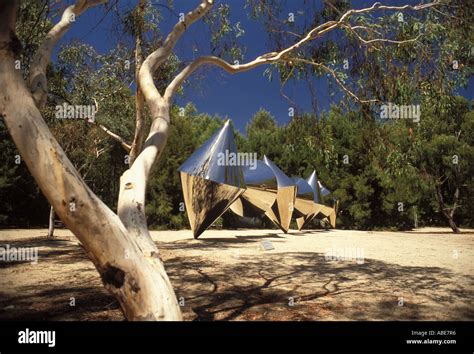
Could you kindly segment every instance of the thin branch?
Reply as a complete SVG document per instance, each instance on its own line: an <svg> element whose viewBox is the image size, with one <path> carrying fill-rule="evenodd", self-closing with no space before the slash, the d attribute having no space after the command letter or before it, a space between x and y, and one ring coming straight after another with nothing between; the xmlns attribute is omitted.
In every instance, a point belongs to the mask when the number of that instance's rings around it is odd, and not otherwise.
<svg viewBox="0 0 474 354"><path fill-rule="evenodd" d="M98 149L96 146L96 153L94 157L89 164L88 168L84 174L82 174L82 178L86 181L87 176L88 174L91 170L94 163L106 150L106 148ZM78 171L79 173L81 172L79 171Z"/></svg>
<svg viewBox="0 0 474 354"><path fill-rule="evenodd" d="M171 82L166 89L164 97L166 100L171 99L177 90L188 77L198 68L203 65L207 65L211 64L219 67L227 72L232 74L247 71L261 65L270 63L275 60L271 60L272 57L278 53L272 52L258 57L252 61L244 64L231 64L220 58L215 56L202 56L196 59L182 70Z"/></svg>
<svg viewBox="0 0 474 354"><path fill-rule="evenodd" d="M179 21L168 35L163 44L164 45L151 53L144 61L139 73L139 84L152 114L156 113L158 104L162 98L155 85L153 79L153 75L158 68L170 55L178 40L189 26L204 16L212 7L214 0L202 0L199 6L185 15L182 21Z"/></svg>
<svg viewBox="0 0 474 354"><path fill-rule="evenodd" d="M48 4L48 0L45 0L42 8L35 22L32 27L32 29L28 37L25 41L25 43L30 43L32 37L37 27L46 8Z"/></svg>
<svg viewBox="0 0 474 354"><path fill-rule="evenodd" d="M277 60L296 49L307 42L313 40L330 31L343 26L350 17L357 14L368 13L380 10L396 10L401 11L409 9L415 11L417 11L431 7L439 4L438 2L434 2L425 4L421 4L414 6L410 5L398 6L393 6L381 5L378 1L370 7L356 10L354 9L348 11L337 21L329 21L313 29L302 39L296 43L275 55L274 60Z"/></svg>
<svg viewBox="0 0 474 354"><path fill-rule="evenodd" d="M47 85L46 70L51 57L52 52L57 43L62 37L76 19L76 17L81 15L87 9L106 2L108 0L77 0L75 4L68 7L66 9L62 15L61 19L48 33L45 39L37 51L32 60L30 71L29 83L31 92L36 105L39 108L43 107L46 102L47 94Z"/></svg>
<svg viewBox="0 0 474 354"><path fill-rule="evenodd" d="M416 42L421 36L421 34L420 34L414 38L400 41L398 40L394 40L383 38L377 38L369 40L367 40L363 38L359 35L355 29L357 27L361 27L359 26L352 27L347 25L343 25L343 28L346 28L352 32L357 38L360 41L364 44L370 44L380 42L384 43L399 44L404 44Z"/></svg>
<svg viewBox="0 0 474 354"><path fill-rule="evenodd" d="M356 10L350 10L343 14L338 21L329 21L316 27L307 33L304 37L294 44L278 52L272 52L261 55L249 62L244 64L231 64L220 58L213 56L203 56L196 59L182 70L172 81L167 88L163 97L167 100L171 99L177 90L192 73L201 66L210 64L215 65L230 73L234 73L246 71L254 68L260 65L273 63L279 61L288 61L287 55L294 51L307 42L312 41L337 28L350 27L347 23L350 17L357 14L368 13L380 10L397 10L401 11L409 9L415 11L425 9L439 4L439 2L432 2L427 4L396 6L388 6L377 3L367 8ZM382 41L398 44L411 42L417 39L403 41L384 40ZM368 41L359 36L363 43L367 44L383 40L381 39ZM344 90L349 93L351 90ZM356 97L352 92L351 96Z"/></svg>
<svg viewBox="0 0 474 354"><path fill-rule="evenodd" d="M131 166L142 149L145 134L144 113L144 98L139 85L136 85L136 92L135 101L136 105L135 124L135 128L134 137L131 146L129 157L129 165ZM135 78L137 81L143 60L142 48L143 36L142 29L139 29L135 39ZM137 9L142 21L144 19L144 13L146 4L145 0L140 0Z"/></svg>
<svg viewBox="0 0 474 354"><path fill-rule="evenodd" d="M126 143L125 139L124 139L117 134L113 132L102 124L98 123L95 119L93 120L86 120L90 123L100 128L101 129L111 137L115 140L120 143L123 148L128 152L130 152L131 148L130 144ZM97 113L99 109L97 100L95 98L94 100L96 108L96 113Z"/></svg>
<svg viewBox="0 0 474 354"><path fill-rule="evenodd" d="M309 60L298 58L290 58L290 60L297 62L301 62L310 65L322 68L324 70L332 76L335 81L341 88L344 92L345 92L356 101L360 103L369 103L378 102L378 100L376 99L363 100L361 99L346 86L337 76L337 75L336 71L321 63L319 63Z"/></svg>
<svg viewBox="0 0 474 354"><path fill-rule="evenodd" d="M83 40L99 27L109 14L114 7L118 4L118 0L114 0L116 1L107 9L105 13L99 21L84 35L78 40L82 41ZM107 1L109 0L105 0Z"/></svg>
<svg viewBox="0 0 474 354"><path fill-rule="evenodd" d="M343 15L343 13L335 6L330 2L332 1L324 0L324 4L332 9L340 15Z"/></svg>
<svg viewBox="0 0 474 354"><path fill-rule="evenodd" d="M296 111L298 108L298 107L297 103L290 98L286 93L285 95L284 89L289 80L295 69L296 68L292 67L289 74L288 75L281 83L280 88L280 94L283 98L287 100L291 106L295 107Z"/></svg>
<svg viewBox="0 0 474 354"><path fill-rule="evenodd" d="M125 141L123 138L116 134L111 131L103 125L98 123L94 121L95 122L91 123L99 127L106 133L115 140L119 142L124 149L128 152L131 150L131 145L125 142Z"/></svg>

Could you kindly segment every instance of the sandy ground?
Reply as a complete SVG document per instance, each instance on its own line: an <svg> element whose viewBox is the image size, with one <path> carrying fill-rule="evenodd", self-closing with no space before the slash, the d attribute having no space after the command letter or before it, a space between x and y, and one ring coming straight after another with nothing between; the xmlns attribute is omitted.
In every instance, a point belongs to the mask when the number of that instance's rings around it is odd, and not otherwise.
<svg viewBox="0 0 474 354"><path fill-rule="evenodd" d="M474 230L466 230L460 235L454 235L448 229L425 228L410 232L372 232L333 230L328 231L316 230L285 235L274 230L209 230L198 240L193 239L189 230L153 232L153 236L159 247L169 275L182 306L185 320L474 320ZM0 319L77 320L123 320L122 315L115 300L102 288L99 276L91 262L87 259L77 241L68 230L57 230L55 240L45 239L46 229L0 230L0 249L8 247L38 247L38 263L11 261L0 261ZM262 250L262 241L270 241L273 250Z"/></svg>

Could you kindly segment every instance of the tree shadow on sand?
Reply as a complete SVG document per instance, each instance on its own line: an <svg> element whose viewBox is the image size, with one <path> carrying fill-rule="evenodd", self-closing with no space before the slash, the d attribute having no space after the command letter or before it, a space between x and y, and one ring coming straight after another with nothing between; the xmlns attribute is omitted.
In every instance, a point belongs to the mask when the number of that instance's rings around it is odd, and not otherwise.
<svg viewBox="0 0 474 354"><path fill-rule="evenodd" d="M446 269L435 267L402 266L366 258L363 264L347 261L329 261L321 254L308 252L288 253L265 254L260 257L240 257L237 263L228 265L213 263L199 257L177 257L166 261L167 270L178 294L185 302L184 313L196 320L246 320L250 319L267 320L318 320L335 319L358 320L417 320L436 319L444 309L451 320L473 320L474 312L470 305L473 299L472 277L457 275Z"/></svg>
<svg viewBox="0 0 474 354"><path fill-rule="evenodd" d="M230 261L212 261L203 256L175 255L174 249L193 249L217 252L221 250L236 249L243 243L252 242L258 245L258 240L271 238L273 242L285 242L273 234L254 236L238 236L234 238L210 239L205 241L185 240L158 244L161 249L169 251L165 265L178 297L184 301L183 312L185 320L390 320L474 320L473 299L473 277L452 272L448 269L435 267L404 266L367 258L361 265L354 261L331 261L326 259L323 254L310 252L261 252L251 256L238 256ZM61 273L61 267L72 265L60 279L39 284L34 278L20 286L15 283L15 279L2 279L4 284L0 290L0 319L5 320L21 319L26 320L90 320L123 319L117 303L102 286L99 276L77 242L64 242L52 243L48 240L40 240L34 245L40 248L40 266ZM16 272L29 272L29 265L14 263L5 265L0 271L9 271L10 277L15 277ZM10 242L12 246L30 246L33 244ZM76 302L75 308L68 305L73 296Z"/></svg>
<svg viewBox="0 0 474 354"><path fill-rule="evenodd" d="M0 271L5 273L0 275L0 320L106 320L111 319L122 320L123 316L120 311L117 301L105 290L101 284L100 278L94 267L77 241L41 238L35 238L8 242L0 244L3 248L7 243L12 247L38 247L38 264L32 264L28 261L0 262ZM48 272L49 276L47 281L35 279L34 273L38 268L42 272ZM16 274L21 273L26 274L31 273L31 280L18 282ZM72 266L63 271L60 270L67 265ZM54 279L57 273L60 279Z"/></svg>

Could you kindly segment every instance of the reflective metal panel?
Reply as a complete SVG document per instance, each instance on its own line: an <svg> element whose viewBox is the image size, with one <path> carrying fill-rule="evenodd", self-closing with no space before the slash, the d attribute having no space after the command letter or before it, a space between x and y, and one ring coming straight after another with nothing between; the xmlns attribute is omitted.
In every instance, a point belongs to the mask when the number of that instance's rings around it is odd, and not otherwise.
<svg viewBox="0 0 474 354"><path fill-rule="evenodd" d="M278 187L283 188L281 187L295 186L295 185L294 181L290 178L282 171L269 159L264 155L263 161L273 172L277 180L278 186Z"/></svg>
<svg viewBox="0 0 474 354"><path fill-rule="evenodd" d="M292 214L294 207L294 203L296 195L296 185L291 185L282 188L278 188L277 193L277 197L275 202L270 209L266 211L265 215L281 229L284 233L288 232L290 226Z"/></svg>
<svg viewBox="0 0 474 354"><path fill-rule="evenodd" d="M246 189L218 183L182 172L180 172L186 210L191 227L195 238L197 238L221 216L228 208Z"/></svg>
<svg viewBox="0 0 474 354"><path fill-rule="evenodd" d="M297 189L295 182L279 169L271 160L264 156L264 161L272 170L276 177L278 186L277 193L277 197L275 202L270 209L266 211L266 216L270 218L284 233L288 232L294 207Z"/></svg>
<svg viewBox="0 0 474 354"><path fill-rule="evenodd" d="M330 194L332 192L327 189L327 188L323 186L321 182L318 179L318 186L321 192L322 197L324 197Z"/></svg>
<svg viewBox="0 0 474 354"><path fill-rule="evenodd" d="M278 168L271 160L264 156L263 160L258 160L255 169L245 168L243 173L245 182L247 188L243 195L229 208L235 213L240 216L251 217L264 214L281 229L285 234L289 230L296 192L296 184Z"/></svg>
<svg viewBox="0 0 474 354"><path fill-rule="evenodd" d="M308 184L309 184L313 191L314 198L314 202L317 203L323 202L322 201L322 197L320 191L320 189L318 183L319 182L316 173L316 171L313 171L310 176L306 180Z"/></svg>
<svg viewBox="0 0 474 354"><path fill-rule="evenodd" d="M237 150L235 142L233 130L228 119L224 124L222 128L215 133L197 150L180 166L178 170L192 176L197 176L207 180L240 188L245 188L245 185L241 167L235 165Z"/></svg>
<svg viewBox="0 0 474 354"><path fill-rule="evenodd" d="M327 188L323 186L321 182L317 179L316 171L313 171L309 177L308 177L307 181L313 191L315 196L314 201L319 210L315 217L322 219L327 218L331 226L335 228L336 224L337 206L337 201L335 201L334 206L330 207L323 204L323 198L331 193Z"/></svg>
<svg viewBox="0 0 474 354"><path fill-rule="evenodd" d="M251 186L268 189L276 189L278 184L276 176L273 170L268 165L264 160L256 160L256 166L253 170L251 167L247 166L243 168L244 181L247 186Z"/></svg>
<svg viewBox="0 0 474 354"><path fill-rule="evenodd" d="M320 209L314 201L314 195L313 191L311 187L307 182L307 181L299 177L294 177L293 179L297 186L297 192L295 202L295 206L293 212L293 216L296 220L299 231L314 218Z"/></svg>
<svg viewBox="0 0 474 354"><path fill-rule="evenodd" d="M245 190L245 186L241 167L232 163L232 156L237 153L233 132L227 120L222 127L195 152L179 167L185 205L188 218L195 238L199 237L214 221L226 211Z"/></svg>
<svg viewBox="0 0 474 354"><path fill-rule="evenodd" d="M252 217L264 214L275 202L278 186L276 177L271 168L262 160L257 160L255 170L248 167L243 168L244 181L247 187L245 193L230 207L233 212L242 217Z"/></svg>

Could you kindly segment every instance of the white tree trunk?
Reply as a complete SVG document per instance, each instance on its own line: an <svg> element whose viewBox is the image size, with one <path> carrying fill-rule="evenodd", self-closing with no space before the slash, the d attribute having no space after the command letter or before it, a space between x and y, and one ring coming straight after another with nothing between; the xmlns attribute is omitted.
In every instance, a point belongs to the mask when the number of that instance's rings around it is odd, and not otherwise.
<svg viewBox="0 0 474 354"><path fill-rule="evenodd" d="M181 313L173 290L158 254L156 246L147 238L147 252L143 254L140 240L134 238L121 221L87 186L49 130L21 76L21 72L15 68L11 42L15 40L2 38L0 49L0 86L2 90L0 97L0 114L3 118L10 134L28 168L46 197L61 219L80 241L99 272L105 287L116 297L127 319L132 320L181 320ZM141 179L143 169L138 169L129 174L127 182L137 186L141 192L144 188L145 180ZM143 159L143 167L151 166L148 156L154 153L154 147L149 147ZM133 229L143 229L143 220L136 220L137 224ZM125 200L122 206L124 210L134 210Z"/></svg>
<svg viewBox="0 0 474 354"><path fill-rule="evenodd" d="M55 213L54 209L51 205L50 207L49 220L48 233L47 237L49 238L53 238L54 237L54 233L55 225L54 227Z"/></svg>
<svg viewBox="0 0 474 354"><path fill-rule="evenodd" d="M147 183L153 164L159 157L165 146L168 134L169 124L169 105L162 101L159 106L151 127L150 132L144 144L143 150L135 160L132 166L120 177L120 188L118 202L118 214L120 218L130 234L134 237L141 248L143 253L149 255L157 251L156 247L152 240L148 230L145 212L145 196Z"/></svg>

